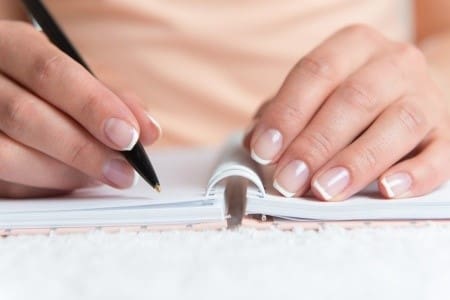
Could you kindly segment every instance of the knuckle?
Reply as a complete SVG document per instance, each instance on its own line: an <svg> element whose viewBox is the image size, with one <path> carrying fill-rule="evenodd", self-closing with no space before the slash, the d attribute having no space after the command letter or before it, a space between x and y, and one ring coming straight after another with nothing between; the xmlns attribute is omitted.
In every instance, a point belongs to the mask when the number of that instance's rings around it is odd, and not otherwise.
<svg viewBox="0 0 450 300"><path fill-rule="evenodd" d="M340 77L337 70L331 63L328 59L322 58L317 57L313 55L307 55L300 60L296 67L297 71L301 73L305 73L308 75L313 76L322 80L331 81L335 81Z"/></svg>
<svg viewBox="0 0 450 300"><path fill-rule="evenodd" d="M333 153L333 144L330 138L320 132L316 131L302 134L300 141L303 143L304 147L308 148L308 153L314 153L314 156L318 157L322 160L329 158Z"/></svg>
<svg viewBox="0 0 450 300"><path fill-rule="evenodd" d="M419 63L427 65L426 64L426 60L424 54L415 46L409 43L398 43L395 48L395 53L399 60L409 65L412 63Z"/></svg>
<svg viewBox="0 0 450 300"><path fill-rule="evenodd" d="M34 101L25 97L21 95L17 95L6 104L4 114L2 121L4 127L8 132L13 133L19 133L24 130L25 126L30 118L35 112L35 108Z"/></svg>
<svg viewBox="0 0 450 300"><path fill-rule="evenodd" d="M101 108L104 102L104 99L106 99L110 98L110 96L103 92L98 90L99 89L94 89L89 92L81 105L80 109L80 113L82 116L85 115L92 115L92 112L102 111Z"/></svg>
<svg viewBox="0 0 450 300"><path fill-rule="evenodd" d="M93 145L89 140L85 140L85 141L80 142L69 145L66 153L67 153L68 157L67 158L70 165L77 165L81 162L85 162L87 157L91 157L90 153L91 153Z"/></svg>
<svg viewBox="0 0 450 300"><path fill-rule="evenodd" d="M365 174L372 170L376 170L379 166L378 162L379 162L377 149L370 147L364 147L354 151L350 156L350 168L354 170L358 174Z"/></svg>
<svg viewBox="0 0 450 300"><path fill-rule="evenodd" d="M363 110L369 112L374 109L377 103L376 99L368 92L366 88L364 88L362 84L360 84L354 80L349 80L341 85L340 90L343 96L341 101L347 101L350 105Z"/></svg>
<svg viewBox="0 0 450 300"><path fill-rule="evenodd" d="M287 125L295 123L302 123L305 119L305 114L303 110L301 110L299 106L293 103L286 101L280 102L282 101L275 101L268 104L268 107L264 109L264 113L270 113L271 118L275 120L281 124Z"/></svg>
<svg viewBox="0 0 450 300"><path fill-rule="evenodd" d="M410 104L403 103L398 109L398 118L402 126L409 132L415 135L421 133L426 124L426 119L424 114L421 110Z"/></svg>
<svg viewBox="0 0 450 300"><path fill-rule="evenodd" d="M46 54L37 54L32 61L31 71L32 77L32 82L37 85L41 85L54 75L60 73L61 70L63 70L63 57L59 54L50 55Z"/></svg>

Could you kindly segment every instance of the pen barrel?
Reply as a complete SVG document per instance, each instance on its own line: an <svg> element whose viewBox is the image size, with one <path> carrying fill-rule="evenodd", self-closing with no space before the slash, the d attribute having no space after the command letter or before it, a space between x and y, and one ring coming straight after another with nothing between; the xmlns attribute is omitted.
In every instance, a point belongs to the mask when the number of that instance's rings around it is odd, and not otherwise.
<svg viewBox="0 0 450 300"><path fill-rule="evenodd" d="M127 160L145 181L150 184L153 188L158 189L159 187L159 183L156 178L152 176L148 176L148 174L156 174L154 169L146 153L144 148L141 143L137 143L130 151L123 151L121 152Z"/></svg>
<svg viewBox="0 0 450 300"><path fill-rule="evenodd" d="M36 21L52 43L58 47L61 51L65 53L80 64L93 75L94 75L81 56L72 45L69 40L48 11L43 3L39 0L21 0L29 12L32 18ZM137 142L135 146L129 151L121 151L121 152L130 164L138 173L147 182L159 192L159 182L155 171L141 143Z"/></svg>
<svg viewBox="0 0 450 300"><path fill-rule="evenodd" d="M32 16L52 43L58 47L62 51L79 63L87 70L92 74L93 74L92 70L90 69L81 56L72 45L67 37L50 14L43 3L39 0L22 0L22 2L25 6L29 12L33 12Z"/></svg>

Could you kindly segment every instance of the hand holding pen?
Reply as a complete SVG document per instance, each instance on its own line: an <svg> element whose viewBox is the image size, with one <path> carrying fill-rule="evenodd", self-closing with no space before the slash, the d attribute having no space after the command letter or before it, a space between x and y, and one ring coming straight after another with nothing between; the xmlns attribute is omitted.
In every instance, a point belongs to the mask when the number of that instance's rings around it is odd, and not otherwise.
<svg viewBox="0 0 450 300"><path fill-rule="evenodd" d="M28 24L22 22L0 21L0 104L0 158L2 167L0 169L0 197L25 197L48 196L68 192L74 189L91 185L99 181L117 188L131 187L137 178L137 174L119 151L131 150L136 144L139 137L143 144L151 144L160 136L160 130L158 124L146 114L136 97L121 95L113 92L99 81L82 66L56 47L41 33Z"/></svg>

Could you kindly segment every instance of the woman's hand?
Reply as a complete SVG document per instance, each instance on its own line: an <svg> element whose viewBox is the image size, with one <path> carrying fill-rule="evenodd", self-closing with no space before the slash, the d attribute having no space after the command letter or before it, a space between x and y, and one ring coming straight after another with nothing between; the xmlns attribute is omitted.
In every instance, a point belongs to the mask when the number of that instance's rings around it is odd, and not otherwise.
<svg viewBox="0 0 450 300"><path fill-rule="evenodd" d="M276 163L273 186L282 194L288 197L305 193L310 187L318 198L329 201L342 200L354 194L377 178L381 193L386 197L393 198L416 196L429 192L450 178L450 121L448 103L429 75L427 63L422 53L412 45L390 41L374 30L363 25L355 25L337 32L307 55L293 68L275 97L261 109L257 117L255 126L246 138L253 159L261 164Z"/></svg>
<svg viewBox="0 0 450 300"><path fill-rule="evenodd" d="M88 73L84 68L60 51L47 40L44 35L25 23L0 20L0 197L22 197L45 196L64 193L77 188L101 182L117 188L125 188L131 186L135 179L135 173L119 152L113 150L126 150L132 148L140 135L143 142L149 144L155 141L159 134L158 126L144 111L133 96L118 96Z"/></svg>

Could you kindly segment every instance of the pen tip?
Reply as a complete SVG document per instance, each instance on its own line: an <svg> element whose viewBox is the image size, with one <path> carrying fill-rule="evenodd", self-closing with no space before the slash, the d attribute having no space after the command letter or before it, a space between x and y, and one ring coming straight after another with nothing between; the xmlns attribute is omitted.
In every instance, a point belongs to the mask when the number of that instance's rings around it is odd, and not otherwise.
<svg viewBox="0 0 450 300"><path fill-rule="evenodd" d="M155 185L154 189L159 193L161 192L161 188L160 185Z"/></svg>

